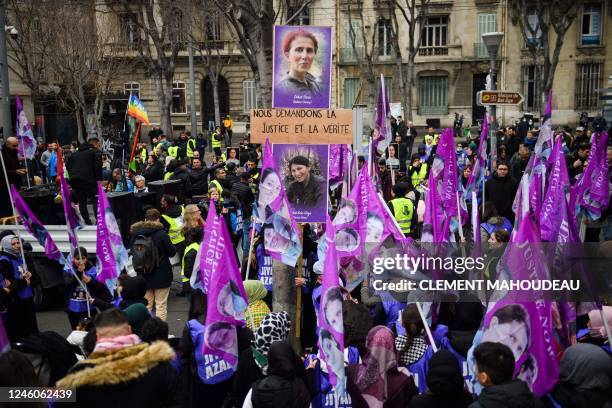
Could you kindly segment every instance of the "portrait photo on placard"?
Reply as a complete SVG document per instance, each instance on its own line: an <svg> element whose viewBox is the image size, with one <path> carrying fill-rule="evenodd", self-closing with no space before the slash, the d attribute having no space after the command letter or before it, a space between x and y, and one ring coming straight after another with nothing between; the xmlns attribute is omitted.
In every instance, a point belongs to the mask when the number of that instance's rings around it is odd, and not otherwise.
<svg viewBox="0 0 612 408"><path fill-rule="evenodd" d="M307 145L285 144L273 144L273 152L280 174L281 181L284 184L290 208L296 222L325 222L328 200L328 167L329 145Z"/></svg>
<svg viewBox="0 0 612 408"><path fill-rule="evenodd" d="M399 149L399 144L393 143L391 144L390 144L387 150L386 164L388 169L399 170L400 168L400 161L398 157Z"/></svg>
<svg viewBox="0 0 612 408"><path fill-rule="evenodd" d="M240 167L241 163L240 158L240 151L238 147L230 147L226 149L226 164L233 163L238 167Z"/></svg>
<svg viewBox="0 0 612 408"><path fill-rule="evenodd" d="M273 85L272 108L307 108L330 109L331 73L332 31L331 27L301 26L274 26Z"/></svg>

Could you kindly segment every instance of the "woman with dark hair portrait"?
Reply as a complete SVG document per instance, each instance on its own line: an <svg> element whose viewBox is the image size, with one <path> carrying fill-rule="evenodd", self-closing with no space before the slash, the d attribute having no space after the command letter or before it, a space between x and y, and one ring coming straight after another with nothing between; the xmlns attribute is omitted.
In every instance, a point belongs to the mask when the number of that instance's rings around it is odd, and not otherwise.
<svg viewBox="0 0 612 408"><path fill-rule="evenodd" d="M287 187L287 196L290 203L297 207L307 207L311 208L316 207L320 204L321 200L326 197L322 189L324 182L323 178L315 174L311 170L311 164L308 158L300 155L292 158L289 162L289 171L294 181Z"/></svg>

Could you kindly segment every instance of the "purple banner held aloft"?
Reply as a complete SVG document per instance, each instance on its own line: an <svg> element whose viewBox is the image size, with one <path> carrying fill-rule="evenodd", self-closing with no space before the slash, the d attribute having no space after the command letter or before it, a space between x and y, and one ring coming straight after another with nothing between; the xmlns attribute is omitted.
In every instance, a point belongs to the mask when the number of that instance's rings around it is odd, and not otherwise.
<svg viewBox="0 0 612 408"><path fill-rule="evenodd" d="M329 179L330 189L333 190L339 186L344 180L347 173L349 162L350 162L351 154L349 147L346 145L333 144L329 146Z"/></svg>
<svg viewBox="0 0 612 408"><path fill-rule="evenodd" d="M534 149L535 155L547 159L548 159L551 153L554 141L553 137L552 120L552 90L548 93L546 107L543 118L543 124L540 130Z"/></svg>
<svg viewBox="0 0 612 408"><path fill-rule="evenodd" d="M516 360L515 373L519 379L525 381L535 394L540 396L549 391L557 381L559 369L555 348L553 344L554 333L551 304L533 290L534 302L517 301L517 291L509 291L504 293L500 291L492 294L492 299L484 319L482 328L475 338L475 344L488 341L497 342L507 345L512 351ZM536 226L528 214L519 220L518 227L513 233L509 244L498 266L498 280L533 280L548 279L548 274L539 244L541 240Z"/></svg>
<svg viewBox="0 0 612 408"><path fill-rule="evenodd" d="M472 171L464 190L464 200L471 199L471 193L474 191L478 191L483 187L484 183L486 166L487 162L486 153L487 144L486 143L488 132L488 119L486 113L483 122L483 126L480 137L476 159L474 162Z"/></svg>
<svg viewBox="0 0 612 408"><path fill-rule="evenodd" d="M337 395L344 393L346 389L346 377L344 363L344 332L342 306L344 298L339 283L338 259L335 242L330 237L335 236L334 226L328 216L326 230L326 252L323 271L322 295L318 313L319 339L318 344L321 355L328 368L330 384L334 386Z"/></svg>
<svg viewBox="0 0 612 408"><path fill-rule="evenodd" d="M608 207L609 195L608 170L607 151L607 142L608 136L607 132L603 132L599 137L597 133L594 134L588 159L587 160L588 164L583 173L578 179L574 187L574 192L576 204L575 212L582 212L589 220L596 220L600 218L602 211Z"/></svg>
<svg viewBox="0 0 612 408"><path fill-rule="evenodd" d="M113 286L112 282L117 278L123 269L127 266L128 258L127 250L124 247L117 222L103 187L102 182L98 182L98 209L96 221L97 225L97 231L96 252L98 267L98 274L96 279L101 282L105 282L109 287Z"/></svg>
<svg viewBox="0 0 612 408"><path fill-rule="evenodd" d="M210 279L208 286L207 311L203 347L203 355L214 355L221 358L235 368L238 362L238 342L236 326L245 326L245 311L247 307L247 297L243 285L240 272L226 224L222 217L216 215L216 220L207 224L205 228L205 234L214 238L214 245L202 256L214 258L221 261L212 264Z"/></svg>
<svg viewBox="0 0 612 408"><path fill-rule="evenodd" d="M289 266L295 266L302 251L301 234L290 207L285 188L275 164L269 141L268 138L264 147L263 162L259 186L259 191L255 207L259 221L263 223L262 233L267 254Z"/></svg>
<svg viewBox="0 0 612 408"><path fill-rule="evenodd" d="M19 142L18 147L18 155L32 160L36 152L37 144L33 134L31 126L26 116L20 97L16 95L16 109L17 113L16 122L16 136Z"/></svg>
<svg viewBox="0 0 612 408"><path fill-rule="evenodd" d="M332 27L300 26L288 26L274 26L274 34L272 104L272 108L309 108L330 109L331 83L332 48Z"/></svg>
<svg viewBox="0 0 612 408"><path fill-rule="evenodd" d="M59 262L64 266L66 263L65 258L58 248L51 236L44 226L32 212L17 190L14 185L11 185L11 192L16 212L20 216L22 224L44 249L45 255L50 259Z"/></svg>
<svg viewBox="0 0 612 408"><path fill-rule="evenodd" d="M375 122L375 129L377 133L377 137L372 141L379 154L384 154L392 140L390 121L390 104L385 85L383 74L381 72L378 94L378 99Z"/></svg>
<svg viewBox="0 0 612 408"><path fill-rule="evenodd" d="M213 271L217 268L220 262L224 262L223 257L223 253L217 249L217 245L225 245L225 243L220 243L220 223L225 222L223 218L217 216L215 202L211 200L204 228L204 235L200 250L199 263L200 281L202 291L207 295Z"/></svg>
<svg viewBox="0 0 612 408"><path fill-rule="evenodd" d="M64 212L71 249L70 255L73 255L77 247L78 249L78 240L77 231L82 228L82 226L72 204L70 188L63 174L64 173L59 173L62 202Z"/></svg>
<svg viewBox="0 0 612 408"><path fill-rule="evenodd" d="M437 185L437 181L434 177L433 171L430 171L428 182L429 189L425 194L425 210L423 222L423 227L421 237L421 242L447 242L448 240L450 223L445 222L445 215L442 206L441 200L439 196Z"/></svg>

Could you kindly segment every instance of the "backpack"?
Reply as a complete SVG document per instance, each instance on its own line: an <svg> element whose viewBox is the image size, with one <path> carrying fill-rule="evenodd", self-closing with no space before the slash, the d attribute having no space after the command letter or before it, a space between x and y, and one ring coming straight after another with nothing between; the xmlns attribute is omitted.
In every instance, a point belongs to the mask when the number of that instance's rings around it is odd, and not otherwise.
<svg viewBox="0 0 612 408"><path fill-rule="evenodd" d="M131 247L132 263L134 269L138 275L146 275L151 273L159 264L159 256L157 247L155 245L151 236L137 235Z"/></svg>

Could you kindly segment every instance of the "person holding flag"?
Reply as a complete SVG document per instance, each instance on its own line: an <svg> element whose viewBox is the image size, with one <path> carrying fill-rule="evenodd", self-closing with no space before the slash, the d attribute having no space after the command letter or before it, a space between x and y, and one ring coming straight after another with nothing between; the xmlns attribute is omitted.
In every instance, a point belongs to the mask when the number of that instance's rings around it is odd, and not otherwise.
<svg viewBox="0 0 612 408"><path fill-rule="evenodd" d="M138 166L136 159L137 148L142 124L150 125L148 114L143 104L135 94L131 93L128 102L126 116L129 116L135 119L138 123L134 136L134 139L129 160L129 168L132 173L136 175Z"/></svg>

